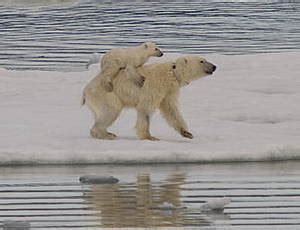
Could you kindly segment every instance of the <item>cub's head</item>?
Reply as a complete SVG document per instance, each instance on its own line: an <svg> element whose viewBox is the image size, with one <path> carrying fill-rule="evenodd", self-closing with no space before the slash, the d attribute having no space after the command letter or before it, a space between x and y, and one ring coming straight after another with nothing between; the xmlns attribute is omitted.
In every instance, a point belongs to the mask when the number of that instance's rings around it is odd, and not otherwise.
<svg viewBox="0 0 300 230"><path fill-rule="evenodd" d="M147 52L149 56L154 56L159 57L163 56L163 54L161 50L160 50L156 44L157 43L151 42L146 42L142 44L143 49Z"/></svg>
<svg viewBox="0 0 300 230"><path fill-rule="evenodd" d="M181 57L176 60L174 71L178 80L179 80L181 86L187 85L188 84L192 81L208 75L212 75L215 70L216 70L216 66L205 59L201 57L192 55L193 56L187 56Z"/></svg>

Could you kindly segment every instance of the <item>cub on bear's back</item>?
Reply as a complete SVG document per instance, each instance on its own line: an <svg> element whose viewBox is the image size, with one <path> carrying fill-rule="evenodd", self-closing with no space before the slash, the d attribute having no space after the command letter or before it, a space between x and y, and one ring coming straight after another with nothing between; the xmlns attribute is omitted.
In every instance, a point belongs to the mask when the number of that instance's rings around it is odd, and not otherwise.
<svg viewBox="0 0 300 230"><path fill-rule="evenodd" d="M161 113L168 123L172 127L183 136L187 138L193 138L193 135L190 133L178 107L178 97L180 88L199 78L212 74L217 67L203 58L196 56L185 56L177 59L174 67L174 62L158 63L149 65L145 65L139 68L137 72L133 72L129 67L118 74L114 82L114 90L110 93L104 91L99 91L95 94L86 95L87 100L87 104L91 110L95 115L95 123L91 131L91 135L96 138L105 139L114 139L117 135L107 132L107 128L115 121L124 107L135 107L138 113L136 127L139 139L158 140L150 134L150 118L157 108ZM137 74L143 76L145 80L143 87L139 88L133 85L128 83L128 78L133 74Z"/></svg>

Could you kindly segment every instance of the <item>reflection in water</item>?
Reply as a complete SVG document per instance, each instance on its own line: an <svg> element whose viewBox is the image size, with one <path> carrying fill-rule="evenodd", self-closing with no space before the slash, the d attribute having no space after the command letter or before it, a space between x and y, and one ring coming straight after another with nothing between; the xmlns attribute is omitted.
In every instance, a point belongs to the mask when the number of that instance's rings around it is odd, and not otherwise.
<svg viewBox="0 0 300 230"><path fill-rule="evenodd" d="M162 183L155 183L151 182L150 174L139 174L137 178L136 184L93 185L90 192L85 193L86 200L92 204L92 208L99 211L99 215L102 227L154 227L171 226L175 227L201 225L210 225L211 223L207 219L205 215L201 215L190 217L181 201L181 187L184 183L186 178L184 174L173 174ZM162 210L160 207L166 202L173 205L175 209L169 210Z"/></svg>
<svg viewBox="0 0 300 230"><path fill-rule="evenodd" d="M104 165L34 166L17 166L0 167L0 230L4 222L32 220L31 224L32 228L47 229L103 229L100 227L138 227L142 229L148 226L152 229L160 229L160 226L169 226L168 229L174 229L177 225L181 229L185 229L182 225L193 226L187 229L200 229L199 225L208 230L217 229L291 229L300 229L299 215L300 211L299 202L300 181L300 161L280 161L278 162L264 162L213 164L182 164L160 165ZM108 173L119 178L122 183L115 185L101 185L95 186L84 184L79 184L78 177L82 175L91 175L108 176ZM222 196L229 197L233 200L222 212L201 212L203 202ZM163 202L170 202L179 208L175 211L158 209ZM148 172L150 176L144 173Z"/></svg>

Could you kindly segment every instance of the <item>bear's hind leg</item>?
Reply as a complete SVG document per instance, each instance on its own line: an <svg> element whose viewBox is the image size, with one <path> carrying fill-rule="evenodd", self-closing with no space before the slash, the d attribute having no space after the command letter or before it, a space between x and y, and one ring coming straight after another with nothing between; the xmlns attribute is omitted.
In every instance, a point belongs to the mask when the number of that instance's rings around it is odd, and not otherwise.
<svg viewBox="0 0 300 230"><path fill-rule="evenodd" d="M105 139L112 140L116 138L117 136L115 134L108 132L105 130L101 128L100 129L98 123L95 123L93 127L90 131L90 135L94 138L99 139Z"/></svg>
<svg viewBox="0 0 300 230"><path fill-rule="evenodd" d="M110 127L120 114L122 108L121 104L120 104L116 106L109 106L107 105L103 107L98 109L97 113L95 113L95 123L91 130L90 131L90 135L95 138L100 139L107 139L111 140L116 138L117 136L114 134L107 131L107 128Z"/></svg>

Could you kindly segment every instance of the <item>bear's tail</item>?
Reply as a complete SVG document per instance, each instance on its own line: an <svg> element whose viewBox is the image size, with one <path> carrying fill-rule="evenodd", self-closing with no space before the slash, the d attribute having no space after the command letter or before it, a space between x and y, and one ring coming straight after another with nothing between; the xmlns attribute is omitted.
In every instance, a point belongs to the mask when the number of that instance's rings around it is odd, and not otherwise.
<svg viewBox="0 0 300 230"><path fill-rule="evenodd" d="M84 105L86 101L86 97L85 92L84 92L81 99L81 106L83 106Z"/></svg>

